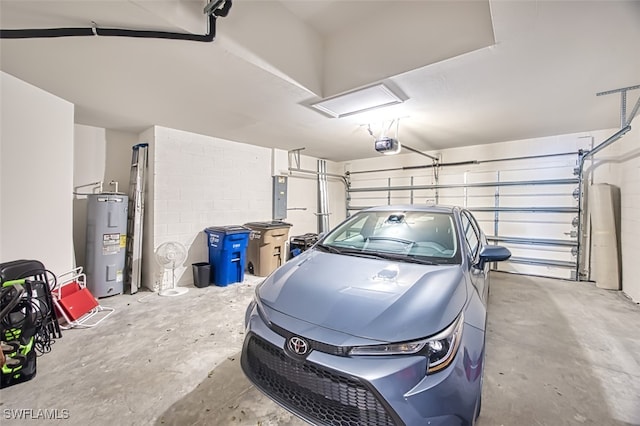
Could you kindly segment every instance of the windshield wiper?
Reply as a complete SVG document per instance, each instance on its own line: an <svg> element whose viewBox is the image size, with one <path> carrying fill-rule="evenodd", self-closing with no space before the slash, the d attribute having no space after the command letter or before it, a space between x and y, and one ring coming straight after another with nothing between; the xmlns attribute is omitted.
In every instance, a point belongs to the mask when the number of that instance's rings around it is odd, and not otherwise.
<svg viewBox="0 0 640 426"><path fill-rule="evenodd" d="M383 259L385 258L376 252L364 252L360 250L351 248L338 248L324 244L319 243L315 245L317 247L331 253L353 256L369 258L378 259Z"/></svg>
<svg viewBox="0 0 640 426"><path fill-rule="evenodd" d="M348 255L368 258L392 260L396 260L411 263L427 265L438 265L439 263L417 257L414 255L405 255L373 251L366 251L350 248L339 248L321 243L317 243L315 246L327 252L338 254Z"/></svg>
<svg viewBox="0 0 640 426"><path fill-rule="evenodd" d="M379 257L385 259L403 261L403 262L420 264L429 265L438 265L438 263L418 257L415 255L405 255L389 253L376 252L375 254Z"/></svg>
<svg viewBox="0 0 640 426"><path fill-rule="evenodd" d="M342 251L332 246L326 245L321 243L317 243L316 246L317 247L325 251L336 254L340 254L343 252Z"/></svg>

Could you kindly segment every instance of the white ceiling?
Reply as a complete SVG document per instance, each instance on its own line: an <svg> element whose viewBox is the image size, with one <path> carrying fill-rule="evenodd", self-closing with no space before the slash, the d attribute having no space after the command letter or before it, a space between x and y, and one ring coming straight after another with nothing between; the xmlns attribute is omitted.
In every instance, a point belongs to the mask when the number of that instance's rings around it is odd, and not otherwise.
<svg viewBox="0 0 640 426"><path fill-rule="evenodd" d="M640 84L640 1L391 1L235 0L228 17L217 19L217 35L214 43L111 37L70 37L51 39L0 40L0 69L76 104L76 123L134 132L158 125L284 150L306 147L305 154L338 161L377 156L364 124L371 123L374 130L383 122L400 116L399 141L416 149L437 151L445 148L620 127L620 99L618 95L596 97L597 92ZM206 33L208 20L202 13L205 0L106 0L62 1L0 0L0 25L2 29L69 27L108 27ZM385 109L374 115L331 119L307 107L313 101L383 81L401 90L409 99L400 105ZM629 110L634 105L640 90L629 91Z"/></svg>

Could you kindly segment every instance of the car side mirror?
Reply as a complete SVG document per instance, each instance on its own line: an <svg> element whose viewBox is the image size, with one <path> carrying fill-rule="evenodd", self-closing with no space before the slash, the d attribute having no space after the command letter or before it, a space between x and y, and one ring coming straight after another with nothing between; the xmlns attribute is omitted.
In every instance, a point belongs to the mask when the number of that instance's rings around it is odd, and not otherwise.
<svg viewBox="0 0 640 426"><path fill-rule="evenodd" d="M496 262L501 261L505 261L511 257L511 252L506 248L501 246L495 245L486 245L481 251L479 255L479 267L483 268L486 263Z"/></svg>

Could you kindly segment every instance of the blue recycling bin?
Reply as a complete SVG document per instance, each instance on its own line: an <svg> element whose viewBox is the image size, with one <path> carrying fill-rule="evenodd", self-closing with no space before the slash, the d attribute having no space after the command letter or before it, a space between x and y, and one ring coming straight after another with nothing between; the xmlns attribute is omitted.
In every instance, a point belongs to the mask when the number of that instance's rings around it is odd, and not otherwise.
<svg viewBox="0 0 640 426"><path fill-rule="evenodd" d="M220 286L225 286L232 283L244 281L244 270L246 262L246 251L251 230L243 226L232 225L230 226L215 226L204 229L208 237L209 257L209 262L213 267L213 284Z"/></svg>

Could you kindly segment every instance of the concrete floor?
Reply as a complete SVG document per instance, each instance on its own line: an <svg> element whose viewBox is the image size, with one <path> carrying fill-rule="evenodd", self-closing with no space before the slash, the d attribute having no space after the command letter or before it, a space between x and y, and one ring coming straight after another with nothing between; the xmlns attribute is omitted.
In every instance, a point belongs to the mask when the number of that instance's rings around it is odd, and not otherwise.
<svg viewBox="0 0 640 426"><path fill-rule="evenodd" d="M32 409L32 418L45 409L68 419L51 421L72 425L301 425L305 423L278 407L249 384L239 368L239 352L244 337L242 326L244 311L260 278L248 276L245 282L223 287L191 288L185 296L164 298L151 293L117 296L102 300L102 305L116 307L116 313L97 328L68 330L55 344L52 351L38 359L38 373L35 379L0 391L0 417L2 425L34 424L34 420L15 420L16 409ZM479 425L640 425L640 308L618 292L604 291L590 284L494 273L491 293L483 407Z"/></svg>

